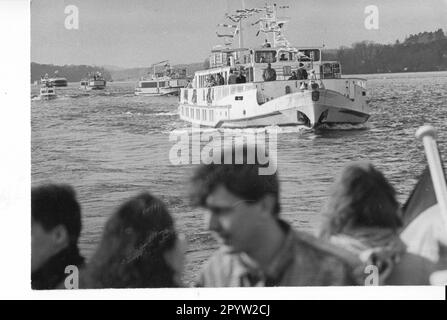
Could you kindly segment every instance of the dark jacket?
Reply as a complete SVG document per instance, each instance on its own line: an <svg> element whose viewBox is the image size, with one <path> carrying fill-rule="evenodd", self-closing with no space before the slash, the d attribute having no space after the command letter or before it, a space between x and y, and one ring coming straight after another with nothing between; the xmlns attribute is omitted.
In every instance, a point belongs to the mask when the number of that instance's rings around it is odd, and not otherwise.
<svg viewBox="0 0 447 320"><path fill-rule="evenodd" d="M245 76L241 75L239 75L236 79L236 83L238 84L242 83L246 83L246 79Z"/></svg>
<svg viewBox="0 0 447 320"><path fill-rule="evenodd" d="M297 71L297 74L298 80L304 80L308 79L308 75L307 71L303 68L299 68Z"/></svg>
<svg viewBox="0 0 447 320"><path fill-rule="evenodd" d="M264 81L275 81L276 79L276 73L275 69L271 68L268 68L264 70L263 77Z"/></svg>
<svg viewBox="0 0 447 320"><path fill-rule="evenodd" d="M70 265L73 265L82 268L84 264L84 258L79 253L78 247L74 245L64 249L52 257L37 270L31 273L31 283L32 289L42 290L49 289L56 289L65 279L68 274L65 274L65 268Z"/></svg>

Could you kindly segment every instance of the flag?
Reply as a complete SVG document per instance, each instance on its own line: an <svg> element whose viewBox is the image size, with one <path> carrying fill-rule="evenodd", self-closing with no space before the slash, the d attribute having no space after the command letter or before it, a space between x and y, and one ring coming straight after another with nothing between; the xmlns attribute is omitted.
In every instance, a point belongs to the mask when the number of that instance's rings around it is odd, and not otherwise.
<svg viewBox="0 0 447 320"><path fill-rule="evenodd" d="M408 226L416 217L429 208L437 204L436 196L434 190L429 168L428 164L420 176L417 183L409 197L403 207L403 214L402 218L404 227Z"/></svg>
<svg viewBox="0 0 447 320"><path fill-rule="evenodd" d="M420 176L417 183L403 207L402 214L403 227L400 236L407 246L407 251L414 254L424 257L439 265L444 265L447 258L447 252L445 249L447 245L447 232L441 210L437 202L435 191L432 181L429 167L427 166Z"/></svg>

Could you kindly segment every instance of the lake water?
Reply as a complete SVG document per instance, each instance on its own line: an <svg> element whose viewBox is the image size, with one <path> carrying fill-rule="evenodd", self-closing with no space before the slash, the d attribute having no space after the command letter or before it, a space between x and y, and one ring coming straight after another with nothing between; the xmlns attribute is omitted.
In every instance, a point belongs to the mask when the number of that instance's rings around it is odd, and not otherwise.
<svg viewBox="0 0 447 320"><path fill-rule="evenodd" d="M206 229L203 211L191 207L188 196L188 182L193 170L191 165L172 166L168 154L174 143L168 139L170 132L188 131L188 124L179 120L177 113L178 97L138 97L133 94L134 83L109 83L105 92L87 92L80 90L78 83L71 83L67 88L57 88L58 98L51 101L41 101L34 97L39 94L39 88L33 85L31 94L32 130L32 185L50 182L68 183L74 186L82 206L83 218L83 229L80 241L81 251L87 258L91 256L100 239L104 223L120 203L143 190L147 190L164 200L176 220L177 228L186 235L188 242L185 282L190 284L203 263L217 247L217 243ZM415 139L414 134L418 127L424 124L431 124L439 129L438 144L442 154L447 158L447 72L366 75L372 115L367 124L355 126L346 126L314 131L298 127L266 128L268 132L278 132L277 142L278 170L281 183L282 217L298 229L314 232L319 222L319 213L327 198L330 186L343 167L353 160L369 160L382 170L395 187L400 201L404 203L426 163L422 143ZM236 130L234 134L257 134L260 130Z"/></svg>

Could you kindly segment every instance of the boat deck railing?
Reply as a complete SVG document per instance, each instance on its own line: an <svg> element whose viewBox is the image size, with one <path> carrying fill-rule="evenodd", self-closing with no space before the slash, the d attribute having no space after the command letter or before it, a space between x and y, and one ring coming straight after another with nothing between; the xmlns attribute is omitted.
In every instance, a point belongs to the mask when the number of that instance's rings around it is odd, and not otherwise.
<svg viewBox="0 0 447 320"><path fill-rule="evenodd" d="M228 96L254 89L256 89L256 83L243 83L245 84L223 85L210 87L200 88L181 88L180 102L182 103L204 105L212 104L214 102L222 99Z"/></svg>
<svg viewBox="0 0 447 320"><path fill-rule="evenodd" d="M207 106L205 105L213 105L217 102L219 104L223 98L255 89L261 90L263 96L265 94L271 98L277 96L278 92L282 92L282 94L292 93L300 89L300 83L303 82L310 84L312 80L307 79L305 80L278 80L266 82L264 81L239 84L225 85L201 88L181 88L180 103L186 104ZM320 79L314 80L319 84L320 88L325 88L339 92L353 98L360 92L366 90L366 80L359 78L338 78L334 79ZM311 84L307 87L311 88Z"/></svg>

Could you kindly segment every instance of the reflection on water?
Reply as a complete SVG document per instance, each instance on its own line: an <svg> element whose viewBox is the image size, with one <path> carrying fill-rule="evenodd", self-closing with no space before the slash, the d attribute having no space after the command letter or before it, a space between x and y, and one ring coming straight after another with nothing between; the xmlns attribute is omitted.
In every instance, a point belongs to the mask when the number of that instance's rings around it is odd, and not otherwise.
<svg viewBox="0 0 447 320"><path fill-rule="evenodd" d="M175 141L169 141L169 135L173 130L176 134L191 133L188 125L177 118L177 97L140 97L133 95L134 83L110 83L105 91L81 91L76 83L64 88L57 88L58 99L40 102L37 98L39 87L32 87L32 185L53 181L71 183L76 189L83 208L83 230L80 244L82 252L89 258L100 238L104 223L120 202L142 190L148 190L165 201L176 219L178 228L187 235L189 245L186 281L190 282L194 275L216 246L216 242L206 230L203 211L191 208L188 197L188 184L194 165L173 166L169 160L169 152ZM331 184L344 165L351 161L362 160L372 161L390 180L397 189L400 202L404 201L412 188L416 178L426 164L422 144L414 139L414 133L419 126L430 123L439 129L439 144L442 154L446 157L447 72L432 73L367 75L372 116L368 124L352 126L348 125L309 130L302 127L292 127L234 130L234 135L254 135L277 132L277 159L281 188L282 216L297 228L313 232L319 224L319 213L327 197ZM216 129L205 129L211 132Z"/></svg>

